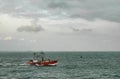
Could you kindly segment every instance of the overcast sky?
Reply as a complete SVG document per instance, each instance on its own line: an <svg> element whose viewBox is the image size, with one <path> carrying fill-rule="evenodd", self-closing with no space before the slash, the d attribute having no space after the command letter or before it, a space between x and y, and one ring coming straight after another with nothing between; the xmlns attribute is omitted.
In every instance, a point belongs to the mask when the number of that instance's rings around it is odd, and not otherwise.
<svg viewBox="0 0 120 79"><path fill-rule="evenodd" d="M49 51L120 51L120 0L0 0L0 51L42 51L40 50Z"/></svg>

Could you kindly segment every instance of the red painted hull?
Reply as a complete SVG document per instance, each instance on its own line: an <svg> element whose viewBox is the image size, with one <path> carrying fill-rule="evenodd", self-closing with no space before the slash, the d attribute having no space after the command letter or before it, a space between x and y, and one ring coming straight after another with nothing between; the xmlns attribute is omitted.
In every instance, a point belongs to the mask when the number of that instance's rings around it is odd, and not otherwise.
<svg viewBox="0 0 120 79"><path fill-rule="evenodd" d="M31 61L27 62L27 64L37 66L53 66L57 65L57 60L54 60L50 61L36 61L38 62Z"/></svg>

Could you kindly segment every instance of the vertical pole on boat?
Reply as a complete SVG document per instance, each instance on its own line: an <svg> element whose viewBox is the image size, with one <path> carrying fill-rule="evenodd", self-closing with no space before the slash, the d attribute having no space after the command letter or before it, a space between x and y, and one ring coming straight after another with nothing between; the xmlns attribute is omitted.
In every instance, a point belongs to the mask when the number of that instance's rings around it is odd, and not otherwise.
<svg viewBox="0 0 120 79"><path fill-rule="evenodd" d="M36 54L34 51L33 56L34 61L36 57L35 58Z"/></svg>
<svg viewBox="0 0 120 79"><path fill-rule="evenodd" d="M41 52L41 56L43 62L44 60L44 52Z"/></svg>

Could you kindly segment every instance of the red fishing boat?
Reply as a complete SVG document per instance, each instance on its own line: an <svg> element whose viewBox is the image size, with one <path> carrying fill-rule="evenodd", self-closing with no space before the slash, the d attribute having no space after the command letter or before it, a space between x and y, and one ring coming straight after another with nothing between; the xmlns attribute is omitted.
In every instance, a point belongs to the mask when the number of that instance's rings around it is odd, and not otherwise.
<svg viewBox="0 0 120 79"><path fill-rule="evenodd" d="M45 59L44 54L42 51L40 54L38 54L34 53L34 55L33 59L27 62L27 64L35 66L56 66L58 62L59 61L55 60Z"/></svg>

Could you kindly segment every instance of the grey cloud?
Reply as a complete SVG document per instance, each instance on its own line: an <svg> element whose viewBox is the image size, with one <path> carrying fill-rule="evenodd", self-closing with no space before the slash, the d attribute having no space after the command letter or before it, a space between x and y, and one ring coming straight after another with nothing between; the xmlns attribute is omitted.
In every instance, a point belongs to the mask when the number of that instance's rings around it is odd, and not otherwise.
<svg viewBox="0 0 120 79"><path fill-rule="evenodd" d="M72 31L77 32L92 32L93 30L94 29L88 28L79 28L71 27Z"/></svg>
<svg viewBox="0 0 120 79"><path fill-rule="evenodd" d="M73 32L74 31L77 32L81 30L77 28L71 28Z"/></svg>
<svg viewBox="0 0 120 79"><path fill-rule="evenodd" d="M39 19L37 18L39 17L33 17L35 18L31 21L31 25L27 26L22 26L17 29L18 32L38 32L43 31L43 30L42 26L37 24Z"/></svg>
<svg viewBox="0 0 120 79"><path fill-rule="evenodd" d="M92 32L93 30L94 29L87 28L83 28L82 31L88 32Z"/></svg>
<svg viewBox="0 0 120 79"><path fill-rule="evenodd" d="M18 28L17 31L20 32L39 32L43 30L44 29L40 26L22 26Z"/></svg>
<svg viewBox="0 0 120 79"><path fill-rule="evenodd" d="M69 6L68 2L61 0L55 0L57 1L53 1L49 2L47 6L54 9L57 8L67 9L70 8L70 4Z"/></svg>
<svg viewBox="0 0 120 79"><path fill-rule="evenodd" d="M103 19L116 21L120 22L119 15L120 17L120 4L120 0L0 0L0 13L5 13L16 16L22 16L31 18L42 17L56 17L56 16L60 18L62 17L69 18L78 18L93 19L99 18ZM65 14L62 13L64 12Z"/></svg>

